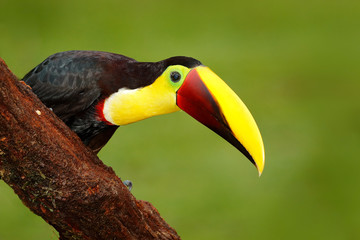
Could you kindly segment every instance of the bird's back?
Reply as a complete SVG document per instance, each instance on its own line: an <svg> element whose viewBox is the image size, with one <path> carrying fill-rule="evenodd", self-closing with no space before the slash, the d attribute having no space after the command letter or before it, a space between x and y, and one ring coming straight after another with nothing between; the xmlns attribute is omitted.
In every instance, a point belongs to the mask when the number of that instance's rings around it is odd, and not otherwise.
<svg viewBox="0 0 360 240"><path fill-rule="evenodd" d="M136 60L120 55L105 52L87 51L68 51L55 54L49 57L25 75L23 79L32 89L32 90L47 107L51 108L55 114L67 124L83 141L87 145L94 149L104 145L116 130L117 126L111 126L98 119L95 105L107 95L100 88L99 83L113 77L109 75L109 67L115 62L131 62Z"/></svg>
<svg viewBox="0 0 360 240"><path fill-rule="evenodd" d="M47 107L52 108L55 114L59 116L65 122L71 117L86 109L99 99L102 93L98 83L106 74L106 67L113 57L120 57L127 58L121 55L102 52L84 51L69 51L55 54L49 57L29 72L23 79L32 89L33 91Z"/></svg>

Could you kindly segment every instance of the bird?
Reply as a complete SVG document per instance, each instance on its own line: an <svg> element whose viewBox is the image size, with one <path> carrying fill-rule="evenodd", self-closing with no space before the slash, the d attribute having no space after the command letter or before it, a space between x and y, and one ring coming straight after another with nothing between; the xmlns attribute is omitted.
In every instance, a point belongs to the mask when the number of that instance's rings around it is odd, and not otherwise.
<svg viewBox="0 0 360 240"><path fill-rule="evenodd" d="M258 127L249 110L235 92L216 74L198 60L191 57L177 56L154 62L142 62L120 54L101 51L74 50L56 53L48 57L24 76L22 80L28 85L41 101L57 115L93 152L98 153L110 139L118 127L133 123L151 117L174 112L182 110L226 140L236 148L254 164L260 176L263 171L265 160L264 144Z"/></svg>

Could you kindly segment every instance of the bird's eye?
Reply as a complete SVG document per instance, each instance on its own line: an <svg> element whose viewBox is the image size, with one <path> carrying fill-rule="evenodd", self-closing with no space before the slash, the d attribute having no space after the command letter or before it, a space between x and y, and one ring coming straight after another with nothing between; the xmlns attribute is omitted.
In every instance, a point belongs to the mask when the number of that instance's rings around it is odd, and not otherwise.
<svg viewBox="0 0 360 240"><path fill-rule="evenodd" d="M170 75L171 81L175 83L180 81L181 77L181 74L179 72L175 71L172 71Z"/></svg>

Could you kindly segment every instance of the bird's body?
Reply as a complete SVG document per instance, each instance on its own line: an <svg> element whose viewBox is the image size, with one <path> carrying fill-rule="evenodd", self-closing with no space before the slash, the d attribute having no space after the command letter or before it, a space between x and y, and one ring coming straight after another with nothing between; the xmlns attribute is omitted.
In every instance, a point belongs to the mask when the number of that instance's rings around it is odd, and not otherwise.
<svg viewBox="0 0 360 240"><path fill-rule="evenodd" d="M128 57L121 55L112 53L96 51L68 51L54 54L46 59L22 78L27 83L46 106L52 109L55 114L62 120L80 137L83 142L97 153L107 142L118 127L118 125L111 124L104 119L102 111L104 100L119 89L137 89L152 84L155 80L172 62L177 61L188 66L195 65L200 65L199 61L190 58L178 57L154 63L140 62Z"/></svg>
<svg viewBox="0 0 360 240"><path fill-rule="evenodd" d="M118 127L153 116L173 112L181 109L189 114L224 138L238 149L256 165L260 174L264 164L264 154L262 140L258 129L250 113L242 102L232 90L216 75L199 61L193 58L185 57L174 57L156 62L139 62L131 58L121 55L112 53L95 51L68 51L55 54L49 57L27 74L23 79L44 104L48 107L76 133L87 146L97 153L106 144Z"/></svg>

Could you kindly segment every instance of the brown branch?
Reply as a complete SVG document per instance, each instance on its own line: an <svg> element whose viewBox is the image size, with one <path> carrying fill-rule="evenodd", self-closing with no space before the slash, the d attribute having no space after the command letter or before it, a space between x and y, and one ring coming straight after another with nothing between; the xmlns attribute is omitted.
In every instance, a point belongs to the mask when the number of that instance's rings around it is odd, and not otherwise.
<svg viewBox="0 0 360 240"><path fill-rule="evenodd" d="M51 225L58 231L61 240L70 239L180 239L175 230L170 227L160 216L157 210L148 202L136 200L122 183L111 168L104 165L98 157L85 147L77 136L60 120L49 109L45 107L26 84L17 80L15 76L9 71L4 61L0 58L0 179L4 180L15 192L25 205Z"/></svg>

